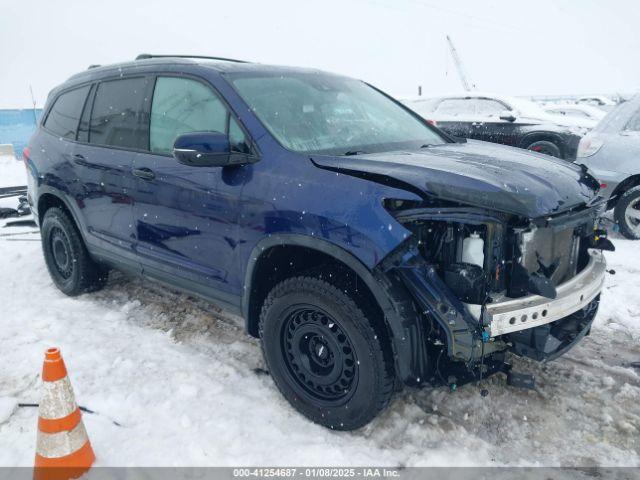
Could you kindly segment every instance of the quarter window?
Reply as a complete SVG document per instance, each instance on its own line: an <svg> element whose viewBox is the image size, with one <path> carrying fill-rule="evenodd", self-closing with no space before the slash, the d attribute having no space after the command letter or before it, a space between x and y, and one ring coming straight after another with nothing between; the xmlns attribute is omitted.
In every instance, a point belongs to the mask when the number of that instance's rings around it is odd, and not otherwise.
<svg viewBox="0 0 640 480"><path fill-rule="evenodd" d="M87 94L89 90L90 86L85 86L80 88L64 93L57 98L46 119L44 126L53 133L63 138L76 139L76 132Z"/></svg>
<svg viewBox="0 0 640 480"><path fill-rule="evenodd" d="M250 154L251 150L246 140L246 136L237 122L233 117L230 117L229 128L229 139L232 151L241 153Z"/></svg>
<svg viewBox="0 0 640 480"><path fill-rule="evenodd" d="M143 77L118 80L107 81L99 84L94 101L90 123L89 142L95 144L135 149L148 149L148 137L144 112L145 93L148 80Z"/></svg>

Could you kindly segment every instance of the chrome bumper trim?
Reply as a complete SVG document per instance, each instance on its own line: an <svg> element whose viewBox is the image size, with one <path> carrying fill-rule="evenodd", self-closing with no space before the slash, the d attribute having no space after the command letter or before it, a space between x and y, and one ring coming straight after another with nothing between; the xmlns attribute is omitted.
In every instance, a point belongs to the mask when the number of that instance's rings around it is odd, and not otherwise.
<svg viewBox="0 0 640 480"><path fill-rule="evenodd" d="M561 319L585 307L602 291L606 270L606 261L600 251L591 250L589 262L585 268L571 279L557 287L557 298L552 300L536 295L529 296L486 305L483 319L490 335L492 337L535 327Z"/></svg>

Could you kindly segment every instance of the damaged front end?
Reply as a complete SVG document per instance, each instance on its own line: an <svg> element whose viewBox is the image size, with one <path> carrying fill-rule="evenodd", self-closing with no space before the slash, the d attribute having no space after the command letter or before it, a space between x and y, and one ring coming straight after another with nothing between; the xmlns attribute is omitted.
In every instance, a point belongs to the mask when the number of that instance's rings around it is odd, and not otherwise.
<svg viewBox="0 0 640 480"><path fill-rule="evenodd" d="M384 284L404 325L411 346L410 375L404 381L409 384L454 385L476 380L493 373L506 370L505 353L510 352L540 361L551 360L563 354L588 333L597 310L606 271L602 250L613 250L613 246L597 223L601 205L591 205L552 216L534 220L515 215L450 204L427 205L397 200L387 201L385 207L412 235L377 266L376 279Z"/></svg>

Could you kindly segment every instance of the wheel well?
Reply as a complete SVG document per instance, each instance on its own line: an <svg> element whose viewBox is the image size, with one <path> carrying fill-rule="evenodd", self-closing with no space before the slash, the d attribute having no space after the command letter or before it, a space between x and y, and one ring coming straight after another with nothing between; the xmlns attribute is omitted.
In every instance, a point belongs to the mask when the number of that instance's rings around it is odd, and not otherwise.
<svg viewBox="0 0 640 480"><path fill-rule="evenodd" d="M618 199L628 190L632 188L640 185L640 175L634 175L627 178L618 184L612 193L608 201L607 205L607 209L613 208L617 202Z"/></svg>
<svg viewBox="0 0 640 480"><path fill-rule="evenodd" d="M552 143L557 146L560 151L562 157L564 158L565 154L564 144L555 136L543 133L529 135L524 138L521 144L521 148L525 148L530 145L536 142L541 141L547 141Z"/></svg>
<svg viewBox="0 0 640 480"><path fill-rule="evenodd" d="M257 337L260 312L264 300L273 287L287 278L299 275L305 275L321 278L348 293L363 311L374 323L374 327L378 334L382 335L390 349L390 335L384 320L384 314L377 300L362 278L348 265L326 253L304 246L285 245L271 247L262 252L255 264L250 287L250 296L248 308L247 329L250 335Z"/></svg>
<svg viewBox="0 0 640 480"><path fill-rule="evenodd" d="M61 209L67 213L72 220L74 218L66 205L60 198L53 194L45 193L38 199L37 211L38 215L39 225L41 225L45 214L48 209L53 207L57 207Z"/></svg>

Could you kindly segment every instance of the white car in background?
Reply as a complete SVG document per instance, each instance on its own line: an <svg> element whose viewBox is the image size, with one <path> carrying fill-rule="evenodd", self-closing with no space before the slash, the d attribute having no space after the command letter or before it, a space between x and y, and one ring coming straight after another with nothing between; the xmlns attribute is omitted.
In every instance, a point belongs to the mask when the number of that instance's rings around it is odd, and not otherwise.
<svg viewBox="0 0 640 480"><path fill-rule="evenodd" d="M589 105L598 107L608 112L612 110L616 106L616 102L609 98L605 96L599 95L581 96L576 102L576 104Z"/></svg>
<svg viewBox="0 0 640 480"><path fill-rule="evenodd" d="M590 120L594 122L594 127L606 114L605 110L586 104L550 104L543 107L546 112L555 115L561 115L570 118L577 118Z"/></svg>

